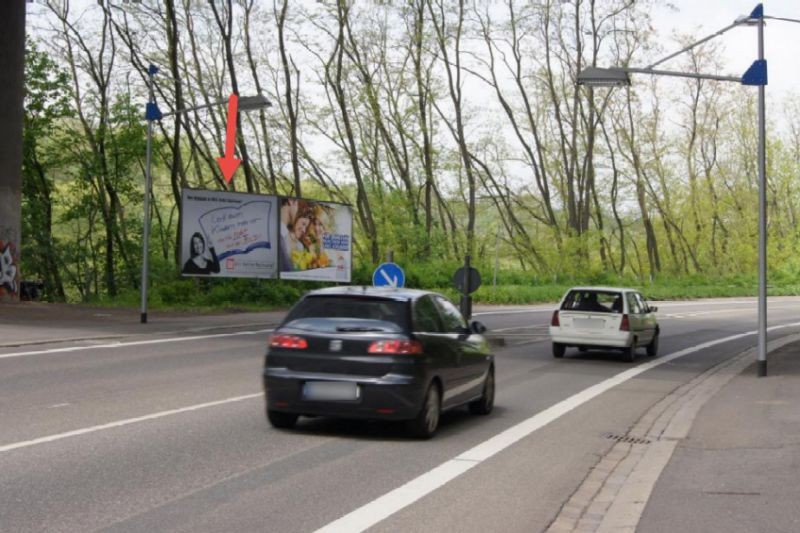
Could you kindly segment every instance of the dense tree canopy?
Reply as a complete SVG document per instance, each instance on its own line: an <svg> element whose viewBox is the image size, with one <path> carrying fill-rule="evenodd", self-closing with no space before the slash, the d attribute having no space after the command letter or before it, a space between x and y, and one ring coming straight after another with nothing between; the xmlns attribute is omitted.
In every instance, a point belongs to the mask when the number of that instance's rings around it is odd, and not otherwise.
<svg viewBox="0 0 800 533"><path fill-rule="evenodd" d="M23 259L27 275L45 279L49 298L88 297L136 287L141 238L148 64L159 65L155 95L163 112L207 104L238 94L264 93L274 106L241 117L236 149L244 163L232 182L226 184L215 161L224 150L225 106L215 106L170 117L155 124L152 251L161 277L176 276L180 190L184 186L294 195L350 203L355 211L355 263L375 265L390 248L412 263L458 260L469 252L479 262L499 251L503 265L543 277L603 272L649 279L663 274L720 276L756 270L757 194L755 90L734 84L700 80L678 81L636 76L632 88L596 89L575 85L576 72L590 65L645 65L694 39L655 35L648 16L656 0L504 0L305 1L271 0L144 0L140 2L51 0L29 13L25 138ZM798 241L800 127L788 110L785 129L770 129L768 162L770 260L772 267L794 269ZM671 61L676 71L722 72L713 40Z"/></svg>

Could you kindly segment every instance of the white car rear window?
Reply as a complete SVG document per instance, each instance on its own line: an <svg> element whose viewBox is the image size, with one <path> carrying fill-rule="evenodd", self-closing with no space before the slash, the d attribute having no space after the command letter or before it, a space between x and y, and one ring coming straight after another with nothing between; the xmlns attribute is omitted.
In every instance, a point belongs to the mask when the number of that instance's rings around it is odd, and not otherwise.
<svg viewBox="0 0 800 533"><path fill-rule="evenodd" d="M623 308L622 293L614 291L586 290L571 290L564 300L560 310L569 311L581 311L611 313L623 313Z"/></svg>

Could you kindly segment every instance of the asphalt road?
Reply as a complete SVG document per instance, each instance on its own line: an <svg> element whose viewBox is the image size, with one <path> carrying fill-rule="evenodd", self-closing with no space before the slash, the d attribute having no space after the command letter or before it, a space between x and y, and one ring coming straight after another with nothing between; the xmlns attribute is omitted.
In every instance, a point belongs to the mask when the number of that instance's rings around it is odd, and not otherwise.
<svg viewBox="0 0 800 533"><path fill-rule="evenodd" d="M507 343L496 348L497 399L493 415L475 418L463 410L446 414L435 439L422 442L407 438L402 425L303 418L293 432L273 430L265 421L260 378L267 328L252 327L205 333L168 333L106 341L75 341L65 344L0 348L0 531L312 531L329 526L329 530L356 531L371 526L371 531L544 531L602 456L650 407L684 383L755 344L756 306L753 298L695 302L657 302L662 330L659 358L648 358L642 349L633 364L623 362L617 352L569 352L563 361L552 358L546 334L552 306L484 310L475 315ZM770 298L769 327L798 323L799 298ZM771 330L770 339L799 331L795 326ZM648 368L634 376L631 368ZM46 329L53 324L27 324ZM752 334L717 342L747 332ZM687 354L670 359L682 349ZM686 350L707 343L701 350Z"/></svg>

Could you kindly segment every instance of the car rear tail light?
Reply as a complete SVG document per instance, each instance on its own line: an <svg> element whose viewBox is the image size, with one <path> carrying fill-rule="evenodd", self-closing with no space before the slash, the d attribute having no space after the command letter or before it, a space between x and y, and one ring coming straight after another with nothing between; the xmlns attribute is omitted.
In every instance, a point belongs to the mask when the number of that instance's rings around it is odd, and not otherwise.
<svg viewBox="0 0 800 533"><path fill-rule="evenodd" d="M553 313L550 325L556 327L560 327L559 315L559 311L557 310Z"/></svg>
<svg viewBox="0 0 800 533"><path fill-rule="evenodd" d="M278 334L270 337L268 345L274 348L297 349L304 349L308 348L308 344L305 338L294 335Z"/></svg>
<svg viewBox="0 0 800 533"><path fill-rule="evenodd" d="M623 314L620 325L620 331L630 331L630 325L629 318L628 314Z"/></svg>
<svg viewBox="0 0 800 533"><path fill-rule="evenodd" d="M373 354L421 354L423 350L420 342L415 340L384 340L372 342L368 348L368 353Z"/></svg>

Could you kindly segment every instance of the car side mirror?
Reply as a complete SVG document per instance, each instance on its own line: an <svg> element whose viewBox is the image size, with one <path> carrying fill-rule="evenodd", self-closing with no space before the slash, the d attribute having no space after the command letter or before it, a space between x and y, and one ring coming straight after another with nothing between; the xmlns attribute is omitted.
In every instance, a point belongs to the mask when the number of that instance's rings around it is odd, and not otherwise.
<svg viewBox="0 0 800 533"><path fill-rule="evenodd" d="M479 321L472 321L470 324L470 328L471 332L478 334L482 334L486 332L487 330L486 326L482 323Z"/></svg>
<svg viewBox="0 0 800 533"><path fill-rule="evenodd" d="M649 312L653 312L653 313L657 312L658 308L659 307L653 306L649 306Z"/></svg>

